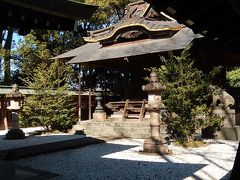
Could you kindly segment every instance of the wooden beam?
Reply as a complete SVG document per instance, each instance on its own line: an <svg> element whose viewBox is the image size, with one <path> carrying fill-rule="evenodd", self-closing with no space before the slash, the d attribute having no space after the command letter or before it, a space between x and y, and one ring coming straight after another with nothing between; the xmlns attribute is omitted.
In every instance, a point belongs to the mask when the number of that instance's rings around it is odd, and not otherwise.
<svg viewBox="0 0 240 180"><path fill-rule="evenodd" d="M81 74L79 71L79 75L78 90L79 90L78 93L78 121L81 122L81 117L82 119L81 114L81 98L82 100L81 95L81 90L82 92L81 87ZM79 67L80 69L80 64Z"/></svg>
<svg viewBox="0 0 240 180"><path fill-rule="evenodd" d="M201 6L198 6L198 2L197 4L196 1L189 0L189 3L185 3L186 5L190 3L190 2L194 4L195 5L191 5L197 8L193 10L195 11L192 12L195 12L188 17L185 17L185 19L183 19L183 23L184 22L188 20L194 19L198 17L203 15L205 12L210 10L211 9L212 9L224 0L213 0L215 1L211 0L213 1L203 2L201 0L201 3L204 3L204 7L201 8ZM191 8L188 10L186 11L189 12Z"/></svg>
<svg viewBox="0 0 240 180"><path fill-rule="evenodd" d="M88 118L90 121L92 113L91 111L92 105L92 100L91 102L92 96L92 91L90 87L89 90L89 114Z"/></svg>

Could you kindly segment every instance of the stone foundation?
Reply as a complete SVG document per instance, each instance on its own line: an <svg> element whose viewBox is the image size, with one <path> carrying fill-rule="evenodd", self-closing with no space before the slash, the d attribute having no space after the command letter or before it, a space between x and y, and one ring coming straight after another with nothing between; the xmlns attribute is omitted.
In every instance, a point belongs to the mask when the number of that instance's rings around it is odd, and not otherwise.
<svg viewBox="0 0 240 180"><path fill-rule="evenodd" d="M159 141L151 139L146 139L144 142L143 148L143 152L148 153L157 153L161 155L171 154L171 152L168 148L167 144L163 144L162 140L157 140Z"/></svg>
<svg viewBox="0 0 240 180"><path fill-rule="evenodd" d="M224 123L223 127L230 128L235 126L236 125L235 114L235 110L233 109L225 109L221 107L215 107L212 112L214 114L224 118Z"/></svg>
<svg viewBox="0 0 240 180"><path fill-rule="evenodd" d="M91 120L79 122L77 123L79 124L75 125L71 132L74 133L79 131L83 132L87 135L95 137L123 137L139 139L146 139L150 137L150 122L145 120L141 121L134 119L135 120L125 121L113 121L115 122L109 121L99 121Z"/></svg>
<svg viewBox="0 0 240 180"><path fill-rule="evenodd" d="M105 112L97 113L95 113L97 112L93 113L93 120L98 121L106 121L107 117L106 118L106 113Z"/></svg>

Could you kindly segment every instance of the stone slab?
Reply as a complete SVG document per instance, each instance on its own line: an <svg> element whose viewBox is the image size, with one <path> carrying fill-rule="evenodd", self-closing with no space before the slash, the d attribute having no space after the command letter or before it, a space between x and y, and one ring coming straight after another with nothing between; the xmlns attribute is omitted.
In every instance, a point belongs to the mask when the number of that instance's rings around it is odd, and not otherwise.
<svg viewBox="0 0 240 180"><path fill-rule="evenodd" d="M104 126L113 127L120 127L121 123L119 122L106 122L105 121Z"/></svg>
<svg viewBox="0 0 240 180"><path fill-rule="evenodd" d="M86 130L92 130L93 129L97 131L102 131L103 130L103 126L98 126L94 125L96 126L86 125Z"/></svg>
<svg viewBox="0 0 240 180"><path fill-rule="evenodd" d="M150 133L150 128L146 129L134 128L131 129L132 132L142 134L146 133Z"/></svg>
<svg viewBox="0 0 240 180"><path fill-rule="evenodd" d="M129 122L130 121L125 121L111 122L113 121L100 122L92 120L93 121L89 121L85 124L83 125L87 128L84 129L84 133L87 135L97 137L103 136L107 136L112 137L112 136L136 138L141 138L139 139L145 138L149 138L150 134L150 122L148 121L140 121L136 120ZM77 127L74 128L77 130Z"/></svg>
<svg viewBox="0 0 240 180"><path fill-rule="evenodd" d="M141 133L132 133L131 136L131 138L138 139L145 139L150 138L150 133L145 133L147 134Z"/></svg>
<svg viewBox="0 0 240 180"><path fill-rule="evenodd" d="M93 120L100 121L106 121L107 117L105 112L103 113L93 113Z"/></svg>
<svg viewBox="0 0 240 180"><path fill-rule="evenodd" d="M121 127L139 127L139 123L137 122L122 122L121 125Z"/></svg>
<svg viewBox="0 0 240 180"><path fill-rule="evenodd" d="M22 166L17 166L12 162L0 161L0 179L7 180L32 180L30 179L38 180L42 180L52 178L59 175L45 171L40 170Z"/></svg>
<svg viewBox="0 0 240 180"><path fill-rule="evenodd" d="M17 148L15 148L3 150L0 151L0 159L5 160L14 160L16 159L28 157L41 154L53 152L68 149L73 148L77 148L84 147L88 145L100 143L104 143L105 141L99 139L88 137L80 137L82 138L67 140L54 142L48 143L40 144L29 146Z"/></svg>

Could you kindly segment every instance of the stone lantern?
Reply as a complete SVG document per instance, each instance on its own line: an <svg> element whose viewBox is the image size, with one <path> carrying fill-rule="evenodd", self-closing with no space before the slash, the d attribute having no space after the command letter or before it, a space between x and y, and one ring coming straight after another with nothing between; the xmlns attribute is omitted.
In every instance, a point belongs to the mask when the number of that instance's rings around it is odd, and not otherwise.
<svg viewBox="0 0 240 180"><path fill-rule="evenodd" d="M102 87L101 89L100 84L97 84L97 86L95 90L95 96L96 96L95 100L97 101L97 105L93 114L93 120L102 121L106 120L106 112L105 112L103 107L102 104L102 98L103 100L102 93Z"/></svg>
<svg viewBox="0 0 240 180"><path fill-rule="evenodd" d="M161 96L161 92L165 90L166 86L161 84L159 81L158 74L155 72L151 72L150 75L150 82L146 85L142 86L142 90L148 92L148 103L146 106L146 110L149 111L150 117L150 137L149 139L145 139L143 148L143 152L151 153L168 154L170 153L169 148L168 150L167 144L160 134L160 127L162 123L161 117L160 110L164 108L164 104L162 103Z"/></svg>
<svg viewBox="0 0 240 180"><path fill-rule="evenodd" d="M19 127L19 117L18 113L22 106L23 102L23 96L21 92L19 92L19 88L17 84L14 84L10 93L6 95L6 99L9 99L10 104L11 105L6 108L9 109L11 111L12 121L12 127L8 132L6 135L6 139L21 139L25 138L25 134L24 133Z"/></svg>

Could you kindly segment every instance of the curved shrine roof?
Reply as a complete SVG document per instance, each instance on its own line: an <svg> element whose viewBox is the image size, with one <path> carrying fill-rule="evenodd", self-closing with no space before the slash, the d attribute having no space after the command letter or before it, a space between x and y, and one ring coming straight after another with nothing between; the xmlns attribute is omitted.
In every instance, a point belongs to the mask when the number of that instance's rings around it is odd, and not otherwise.
<svg viewBox="0 0 240 180"><path fill-rule="evenodd" d="M130 4L126 7L125 16L116 24L104 29L89 32L91 36L83 38L87 43L77 48L55 57L52 59L72 59L66 63L73 64L81 63L82 65L105 66L109 65L119 67L128 67L136 63L135 67L139 67L142 65L146 67L148 62L152 66L151 62L155 62L154 59L159 59L158 53L182 49L186 47L193 39L202 37L195 34L188 28L183 25L179 24L174 20L164 14L158 13L151 8L149 4L143 1L141 1ZM154 56L147 61L145 55Z"/></svg>
<svg viewBox="0 0 240 180"><path fill-rule="evenodd" d="M87 42L99 42L102 44L107 44L117 42L119 37L121 37L129 39L133 39L142 34L146 34L148 38L163 38L170 37L180 30L185 26L179 24L175 21L170 19L163 15L155 12L150 6L149 4L143 1L140 1L135 3L129 4L126 9L124 17L116 24L106 28L99 30L89 32L90 36L83 39Z"/></svg>

